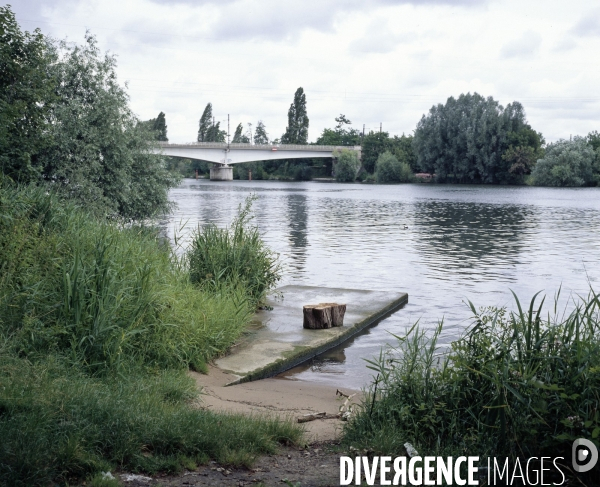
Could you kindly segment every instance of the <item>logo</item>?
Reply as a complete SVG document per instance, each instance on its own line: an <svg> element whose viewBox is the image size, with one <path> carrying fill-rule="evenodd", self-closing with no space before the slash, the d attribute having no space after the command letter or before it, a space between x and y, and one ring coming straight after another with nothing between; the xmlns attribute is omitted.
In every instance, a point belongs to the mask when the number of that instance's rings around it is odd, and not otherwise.
<svg viewBox="0 0 600 487"><path fill-rule="evenodd" d="M594 468L594 467L598 461L598 449L592 442L586 439L578 439L574 441L572 448L572 463L575 471L581 473L587 472Z"/></svg>

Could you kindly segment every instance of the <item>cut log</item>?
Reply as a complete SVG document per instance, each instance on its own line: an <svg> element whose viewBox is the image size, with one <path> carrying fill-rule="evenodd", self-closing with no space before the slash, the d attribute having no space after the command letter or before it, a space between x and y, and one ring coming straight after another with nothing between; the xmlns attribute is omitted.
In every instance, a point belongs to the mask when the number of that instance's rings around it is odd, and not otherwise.
<svg viewBox="0 0 600 487"><path fill-rule="evenodd" d="M328 303L321 303L316 305L305 305L303 308L304 323L303 324L304 328L309 329L324 329L343 325L343 320L346 309L346 304Z"/></svg>

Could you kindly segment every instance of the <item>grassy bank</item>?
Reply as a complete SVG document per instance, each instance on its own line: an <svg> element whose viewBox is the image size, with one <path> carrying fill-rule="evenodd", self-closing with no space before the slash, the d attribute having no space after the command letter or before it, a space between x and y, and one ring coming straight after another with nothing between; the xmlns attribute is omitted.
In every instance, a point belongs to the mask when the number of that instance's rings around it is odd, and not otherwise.
<svg viewBox="0 0 600 487"><path fill-rule="evenodd" d="M429 337L416 326L404 337L398 337L398 346L369 365L377 374L360 413L347 427L345 439L349 444L388 454L405 454L404 443L410 441L422 455L470 455L521 458L547 456L562 456L570 466L572 441L583 437L600 446L600 298L593 293L586 299L582 299L570 315L561 318L554 306L555 317L542 315L542 303L533 298L528 309L523 310L517 298L514 312L496 308L472 309L474 316L473 324L461 338L454 342L447 353L441 353L436 344L443 324Z"/></svg>
<svg viewBox="0 0 600 487"><path fill-rule="evenodd" d="M213 457L225 463L247 464L259 453L272 451L278 442L296 442L301 432L290 425L268 420L215 415L198 408L197 390L185 372L188 368L203 370L207 361L225 351L243 331L255 308L254 296L243 279L213 280L211 286L195 284L190 277L189 258L177 259L155 228L99 220L75 205L35 187L19 188L0 186L0 439L0 483L11 485L46 485L51 480L63 482L89 477L98 472L118 468L149 472L160 470L173 471Z"/></svg>

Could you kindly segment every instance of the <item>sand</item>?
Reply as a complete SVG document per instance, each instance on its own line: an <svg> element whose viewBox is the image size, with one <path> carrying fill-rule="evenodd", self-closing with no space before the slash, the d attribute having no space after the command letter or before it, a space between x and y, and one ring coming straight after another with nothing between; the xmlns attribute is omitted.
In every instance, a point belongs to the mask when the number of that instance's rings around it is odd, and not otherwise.
<svg viewBox="0 0 600 487"><path fill-rule="evenodd" d="M339 408L343 403L336 394L336 387L283 378L271 378L225 387L227 383L232 382L234 377L211 365L208 375L190 372L201 390L201 406L217 412L230 412L234 413L275 415L281 418L292 418L295 422L299 416L311 413L324 412L333 415L339 413ZM340 436L343 424L340 419L320 419L302 424L306 431L306 441L310 443L336 440ZM358 393L353 399L356 403L360 403L361 392L340 387L338 388L346 394Z"/></svg>

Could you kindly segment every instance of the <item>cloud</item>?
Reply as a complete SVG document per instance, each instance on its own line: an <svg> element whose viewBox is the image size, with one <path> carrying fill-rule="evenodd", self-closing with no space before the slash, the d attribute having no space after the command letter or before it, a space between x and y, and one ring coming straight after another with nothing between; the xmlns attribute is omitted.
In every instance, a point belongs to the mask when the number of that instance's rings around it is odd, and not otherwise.
<svg viewBox="0 0 600 487"><path fill-rule="evenodd" d="M210 29L210 36L243 39L259 39L276 40L293 39L306 29L310 29L322 32L332 32L338 19L357 12L372 12L380 7L403 5L424 6L433 6L480 7L487 4L488 0L373 0L369 2L362 0L348 0L341 2L334 0L305 0L301 2L284 2L280 0L201 0L200 2L191 0L151 0L152 2L162 4L184 4L214 9L218 14Z"/></svg>
<svg viewBox="0 0 600 487"><path fill-rule="evenodd" d="M577 36L600 36L600 9L592 11L582 17L579 21L570 31L573 34Z"/></svg>
<svg viewBox="0 0 600 487"><path fill-rule="evenodd" d="M531 31L526 31L518 38L510 41L503 46L500 53L503 58L531 58L538 54L542 39L538 33Z"/></svg>
<svg viewBox="0 0 600 487"><path fill-rule="evenodd" d="M367 28L363 36L352 41L348 47L349 53L377 53L384 54L395 50L401 44L407 44L417 41L420 37L418 33L413 31L395 32L390 28L388 23L380 19L374 19Z"/></svg>

